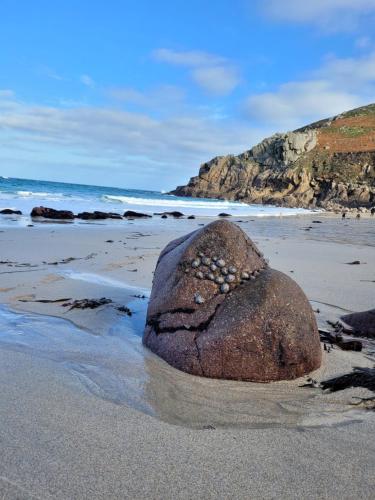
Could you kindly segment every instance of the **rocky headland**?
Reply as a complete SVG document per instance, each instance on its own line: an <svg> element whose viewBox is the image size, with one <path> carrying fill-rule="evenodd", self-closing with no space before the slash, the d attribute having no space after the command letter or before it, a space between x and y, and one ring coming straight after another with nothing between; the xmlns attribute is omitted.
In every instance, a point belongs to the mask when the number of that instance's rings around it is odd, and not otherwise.
<svg viewBox="0 0 375 500"><path fill-rule="evenodd" d="M312 124L291 132L275 134L242 154L217 157L201 165L198 176L192 177L187 185L178 187L171 193L181 196L216 198L241 201L248 203L271 204L282 206L310 208L319 207L329 210L356 209L361 208L365 211L375 206L375 104L370 104Z"/></svg>

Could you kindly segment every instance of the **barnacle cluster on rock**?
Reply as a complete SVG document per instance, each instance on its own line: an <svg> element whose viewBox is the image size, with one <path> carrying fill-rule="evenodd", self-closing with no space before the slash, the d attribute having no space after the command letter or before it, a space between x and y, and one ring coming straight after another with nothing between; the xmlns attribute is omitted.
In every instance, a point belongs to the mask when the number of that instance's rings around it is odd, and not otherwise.
<svg viewBox="0 0 375 500"><path fill-rule="evenodd" d="M185 273L189 273L193 271L193 277L202 280L208 280L217 284L219 293L227 293L246 281L251 280L255 280L258 275L267 267L267 263L265 262L264 266L257 270L251 272L246 268L242 270L229 263L224 258L220 258L215 255L211 257L206 254L209 252L203 252L199 251L191 261L190 265L185 263ZM194 296L194 302L201 305L204 301L198 291Z"/></svg>

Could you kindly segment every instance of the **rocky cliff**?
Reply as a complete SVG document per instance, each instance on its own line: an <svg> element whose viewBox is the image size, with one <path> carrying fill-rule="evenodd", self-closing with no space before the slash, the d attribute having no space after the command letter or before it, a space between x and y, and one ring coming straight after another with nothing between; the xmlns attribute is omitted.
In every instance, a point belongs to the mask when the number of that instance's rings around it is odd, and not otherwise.
<svg viewBox="0 0 375 500"><path fill-rule="evenodd" d="M186 186L179 186L171 193L182 196L217 198L236 200L251 203L275 204L280 206L319 207L333 209L365 207L369 208L375 206L375 104L371 104L307 126L291 132L273 135L251 149L237 156L232 155L217 157L202 165L198 176L192 177Z"/></svg>

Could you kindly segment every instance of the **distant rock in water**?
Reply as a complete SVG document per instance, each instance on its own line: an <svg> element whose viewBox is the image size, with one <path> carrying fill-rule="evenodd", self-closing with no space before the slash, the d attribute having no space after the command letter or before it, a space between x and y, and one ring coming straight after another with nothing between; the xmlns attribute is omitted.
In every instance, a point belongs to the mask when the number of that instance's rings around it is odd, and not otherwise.
<svg viewBox="0 0 375 500"><path fill-rule="evenodd" d="M31 217L41 217L49 219L74 219L75 216L74 216L73 212L65 210L54 210L56 209L41 206L39 207L34 207L31 212Z"/></svg>
<svg viewBox="0 0 375 500"><path fill-rule="evenodd" d="M0 214L7 215L22 215L22 212L20 210L6 209L2 209L1 211L0 209Z"/></svg>
<svg viewBox="0 0 375 500"><path fill-rule="evenodd" d="M310 208L319 207L336 210L345 207L353 208L362 207L370 209L375 206L375 103L307 126L295 131L282 134L276 134L238 156L229 155L214 158L201 166L198 176L192 177L187 185L178 187L171 193L180 196L221 198L249 203L272 204L281 206Z"/></svg>
<svg viewBox="0 0 375 500"><path fill-rule="evenodd" d="M134 211L130 210L128 210L122 215L126 218L151 218L152 216L147 214Z"/></svg>
<svg viewBox="0 0 375 500"><path fill-rule="evenodd" d="M219 220L172 242L161 253L156 267L143 340L144 344L174 367L195 375L217 378L265 382L294 378L305 374L319 367L321 362L321 350L318 329L312 309L304 293L294 281L284 274L270 268L256 246L238 226L225 220Z"/></svg>
<svg viewBox="0 0 375 500"><path fill-rule="evenodd" d="M85 220L101 220L110 218L111 219L122 219L121 215L117 213L107 212L95 211L93 212L84 212L80 213L75 217L77 218Z"/></svg>
<svg viewBox="0 0 375 500"><path fill-rule="evenodd" d="M184 216L184 214L182 212L178 211L166 211L168 212L156 213L154 215L169 216L176 218L180 218Z"/></svg>

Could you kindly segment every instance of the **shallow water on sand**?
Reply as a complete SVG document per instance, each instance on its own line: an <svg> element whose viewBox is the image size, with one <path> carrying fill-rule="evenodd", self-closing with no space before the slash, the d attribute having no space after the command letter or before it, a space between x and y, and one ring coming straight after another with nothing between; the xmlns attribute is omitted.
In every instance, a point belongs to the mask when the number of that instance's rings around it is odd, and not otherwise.
<svg viewBox="0 0 375 500"><path fill-rule="evenodd" d="M119 405L126 405L147 414L173 424L196 428L227 427L292 427L297 428L348 423L363 418L364 412L349 411L346 405L326 405L320 398L320 390L298 388L297 382L281 382L269 384L258 384L208 379L189 375L174 369L143 347L141 340L147 305L142 299L129 304L134 313L131 318L121 318L114 327L109 328L106 335L95 335L76 326L67 320L38 314L14 312L5 306L0 306L0 350L10 350L30 355L41 363L45 360L52 361L65 369L69 377L72 390L84 390L94 396Z"/></svg>

